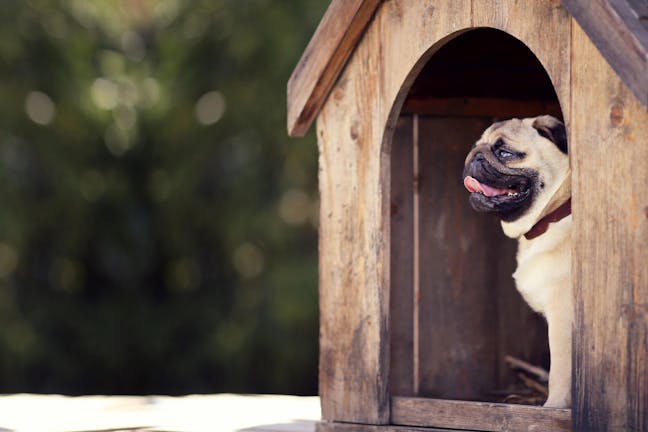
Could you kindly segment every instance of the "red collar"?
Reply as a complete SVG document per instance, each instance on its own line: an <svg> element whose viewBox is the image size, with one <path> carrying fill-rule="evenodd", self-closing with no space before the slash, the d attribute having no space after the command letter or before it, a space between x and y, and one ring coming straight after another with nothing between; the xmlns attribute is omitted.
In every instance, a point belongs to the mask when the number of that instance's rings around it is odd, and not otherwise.
<svg viewBox="0 0 648 432"><path fill-rule="evenodd" d="M557 222L561 220L571 214L571 197L568 200L555 210L548 214L539 221L524 235L527 240L531 240L545 233L548 228L550 223Z"/></svg>

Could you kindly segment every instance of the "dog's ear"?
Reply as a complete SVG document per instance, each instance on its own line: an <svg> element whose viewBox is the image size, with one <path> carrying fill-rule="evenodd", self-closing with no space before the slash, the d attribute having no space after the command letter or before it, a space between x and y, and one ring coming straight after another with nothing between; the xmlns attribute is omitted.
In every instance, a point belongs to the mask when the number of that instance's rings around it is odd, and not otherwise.
<svg viewBox="0 0 648 432"><path fill-rule="evenodd" d="M540 135L554 143L563 153L568 154L568 146L565 126L561 121L549 115L544 115L536 118L533 123L532 126Z"/></svg>

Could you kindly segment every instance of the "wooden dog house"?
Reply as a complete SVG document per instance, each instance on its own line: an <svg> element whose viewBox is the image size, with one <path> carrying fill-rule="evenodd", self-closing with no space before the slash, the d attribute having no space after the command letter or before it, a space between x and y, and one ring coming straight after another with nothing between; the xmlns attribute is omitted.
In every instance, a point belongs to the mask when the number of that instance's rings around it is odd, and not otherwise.
<svg viewBox="0 0 648 432"><path fill-rule="evenodd" d="M288 128L290 135L303 135L316 117L320 164L320 391L323 419L317 428L323 432L448 430L627 431L648 430L648 6L641 0L333 0L288 83ZM529 311L515 291L510 276L514 268L515 243L504 238L496 221L470 211L460 178L464 157L483 129L496 119L546 114L562 117L568 130L572 171L573 244L572 271L575 300L573 402L572 410L494 403L490 390L513 386L501 359L506 353L547 365L548 357L543 320Z"/></svg>

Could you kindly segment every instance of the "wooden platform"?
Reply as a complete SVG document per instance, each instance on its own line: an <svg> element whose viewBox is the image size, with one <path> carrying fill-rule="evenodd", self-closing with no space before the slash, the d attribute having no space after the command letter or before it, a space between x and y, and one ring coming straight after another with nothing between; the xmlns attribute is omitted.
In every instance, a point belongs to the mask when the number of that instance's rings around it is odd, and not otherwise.
<svg viewBox="0 0 648 432"><path fill-rule="evenodd" d="M21 394L0 396L0 432L36 431L59 432L104 431L214 432L315 432L315 423L321 418L319 398L275 395L235 395L229 394L207 395L193 395L181 397L151 396L135 397L125 396L96 396L70 397L55 395L42 395Z"/></svg>

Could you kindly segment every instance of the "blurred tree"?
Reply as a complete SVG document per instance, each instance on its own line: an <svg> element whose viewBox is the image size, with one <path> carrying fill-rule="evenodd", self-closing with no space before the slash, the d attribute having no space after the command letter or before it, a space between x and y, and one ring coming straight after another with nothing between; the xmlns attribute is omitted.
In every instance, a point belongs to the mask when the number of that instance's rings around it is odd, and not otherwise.
<svg viewBox="0 0 648 432"><path fill-rule="evenodd" d="M38 392L134 394L208 392L272 392L310 394L317 392L317 239L316 149L312 135L302 140L287 139L285 128L285 87L289 75L325 9L327 1L211 0L9 0L0 3L0 392Z"/></svg>

